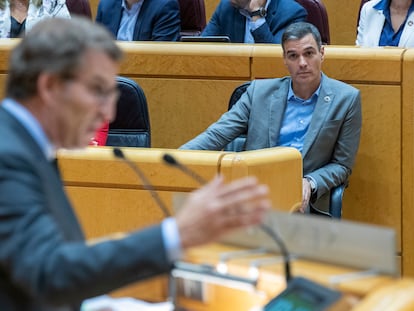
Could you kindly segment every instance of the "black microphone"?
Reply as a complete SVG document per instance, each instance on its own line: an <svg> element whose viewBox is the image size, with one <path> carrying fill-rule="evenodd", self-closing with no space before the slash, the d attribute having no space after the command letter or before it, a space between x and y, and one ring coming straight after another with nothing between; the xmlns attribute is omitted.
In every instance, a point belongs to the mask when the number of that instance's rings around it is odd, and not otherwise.
<svg viewBox="0 0 414 311"><path fill-rule="evenodd" d="M264 224L260 225L261 230L267 234L277 245L282 254L285 267L285 276L287 284L291 279L290 256L284 242L277 233L277 232L273 230L268 226ZM204 185L207 181L195 172L188 167L179 162L170 154L164 154L163 159L166 163L179 169L183 172L197 181L200 185Z"/></svg>
<svg viewBox="0 0 414 311"><path fill-rule="evenodd" d="M207 184L207 180L206 180L194 171L190 169L186 166L177 161L172 155L168 154L164 154L163 158L164 162L179 169L191 177L195 180L201 185Z"/></svg>
<svg viewBox="0 0 414 311"><path fill-rule="evenodd" d="M115 157L120 159L126 163L139 177L143 184L143 188L148 191L149 191L152 197L160 208L166 217L170 217L171 215L168 210L166 206L159 196L157 192L152 185L145 175L137 165L126 157L123 152L120 148L115 147L114 149L113 147L113 153Z"/></svg>

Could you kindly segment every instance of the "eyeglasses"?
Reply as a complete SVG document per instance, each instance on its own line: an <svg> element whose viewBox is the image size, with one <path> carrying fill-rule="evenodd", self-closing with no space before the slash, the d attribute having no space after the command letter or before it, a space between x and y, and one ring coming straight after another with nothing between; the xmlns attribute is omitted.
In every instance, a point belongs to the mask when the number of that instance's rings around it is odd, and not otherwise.
<svg viewBox="0 0 414 311"><path fill-rule="evenodd" d="M101 83L94 81L83 81L82 79L78 78L73 78L68 80L71 82L75 82L79 83L85 87L88 92L98 99L100 103L117 102L120 96L120 92L117 86L109 88L105 88Z"/></svg>

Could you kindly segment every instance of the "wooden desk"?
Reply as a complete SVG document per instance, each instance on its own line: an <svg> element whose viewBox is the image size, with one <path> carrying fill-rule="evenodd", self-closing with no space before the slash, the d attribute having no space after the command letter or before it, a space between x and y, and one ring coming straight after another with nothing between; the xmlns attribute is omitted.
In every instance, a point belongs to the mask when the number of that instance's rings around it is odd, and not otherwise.
<svg viewBox="0 0 414 311"><path fill-rule="evenodd" d="M286 285L284 274L283 263L278 263L265 266L261 268L256 289L248 291L238 290L215 285L208 285L204 288L206 300L203 302L183 297L180 297L179 302L181 305L192 310L199 311L215 310L216 311L239 310L251 310L253 307L262 305L282 291ZM383 287L395 284L397 280L387 276L372 276L359 279L345 281L338 283L331 283L334 277L356 272L356 270L344 267L329 265L306 260L297 259L292 261L291 265L293 276L301 276L309 279L328 287L341 291L347 298L348 304L354 303L357 306L368 295ZM190 262L202 264L208 264L216 266L220 259L220 254L230 251L241 250L238 248L220 244L211 244L206 246L192 249L187 254L186 259ZM246 277L249 277L249 266L253 259L257 259L258 255L231 260L227 263L229 274ZM260 255L260 257L272 257L268 255ZM413 282L411 282L411 293L413 290Z"/></svg>
<svg viewBox="0 0 414 311"><path fill-rule="evenodd" d="M118 232L131 231L161 221L164 216L150 194L131 168L113 156L112 148L98 147L91 147L82 151L61 151L58 156L60 167L66 190L71 199L77 215L88 238L95 238ZM281 209L289 210L301 201L302 169L300 154L293 148L277 148L238 153L231 153L211 151L192 151L140 148L123 148L125 156L138 165L173 215L172 204L173 196L177 193L187 193L199 187L198 183L178 169L165 165L162 161L162 156L167 152L209 181L217 173L222 173L227 181L246 176L252 175L269 186L273 205ZM114 294L118 296L131 296L149 300L165 300L167 287L165 276L151 281L128 287Z"/></svg>

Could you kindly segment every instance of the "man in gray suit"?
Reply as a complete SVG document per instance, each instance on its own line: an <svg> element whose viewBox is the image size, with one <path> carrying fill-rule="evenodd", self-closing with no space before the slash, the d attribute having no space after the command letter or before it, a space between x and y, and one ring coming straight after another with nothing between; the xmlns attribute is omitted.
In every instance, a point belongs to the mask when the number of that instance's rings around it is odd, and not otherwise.
<svg viewBox="0 0 414 311"><path fill-rule="evenodd" d="M180 149L197 149L220 150L241 134L248 131L244 149L249 150L281 146L295 147L301 152L303 159L303 197L300 212L309 212L309 201L315 210L327 212L329 208L329 194L331 189L345 182L351 173L359 143L361 126L361 107L359 91L351 86L328 77L322 73L321 67L324 57L324 50L318 30L311 23L300 22L289 25L282 37L282 43L284 62L290 73L290 77L275 79L254 80L237 103L215 123L197 137L183 145Z"/></svg>
<svg viewBox="0 0 414 311"><path fill-rule="evenodd" d="M242 179L225 185L219 176L204 187L191 194L176 218L167 218L161 224L127 234L123 238L111 239L91 245L85 243L83 234L65 193L59 175L52 163L56 148L73 148L84 147L102 123L113 119L118 92L116 84L116 78L121 52L106 30L85 19L74 18L70 20L48 19L36 25L11 53L6 90L7 97L0 105L0 187L0 309L6 311L48 311L79 310L83 299L105 293L129 283L168 271L187 248L211 241L231 229L259 223L265 210L270 208L266 187L258 184L254 179Z"/></svg>

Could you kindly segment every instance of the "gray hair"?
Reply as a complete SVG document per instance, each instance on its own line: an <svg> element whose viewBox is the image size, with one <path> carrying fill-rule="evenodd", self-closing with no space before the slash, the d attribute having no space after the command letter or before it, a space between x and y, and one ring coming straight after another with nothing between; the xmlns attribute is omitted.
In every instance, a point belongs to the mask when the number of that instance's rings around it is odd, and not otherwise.
<svg viewBox="0 0 414 311"><path fill-rule="evenodd" d="M33 27L13 50L10 56L9 63L9 70L6 85L6 96L16 99L25 99L37 94L37 82L41 73L48 73L55 74L63 79L69 79L73 77L82 64L83 57L87 51L94 50L103 52L114 61L119 61L122 57L122 52L115 42L113 37L107 30L85 18L79 17L74 17L71 19L49 18L39 22Z"/></svg>
<svg viewBox="0 0 414 311"><path fill-rule="evenodd" d="M283 52L285 52L285 44L287 41L294 40L302 39L304 37L309 34L313 34L312 35L316 42L319 50L321 49L322 43L321 36L319 31L313 24L305 22L297 22L289 25L285 30L282 36L282 44Z"/></svg>

